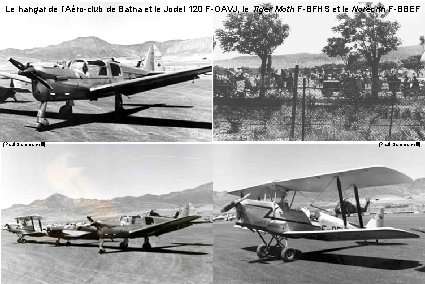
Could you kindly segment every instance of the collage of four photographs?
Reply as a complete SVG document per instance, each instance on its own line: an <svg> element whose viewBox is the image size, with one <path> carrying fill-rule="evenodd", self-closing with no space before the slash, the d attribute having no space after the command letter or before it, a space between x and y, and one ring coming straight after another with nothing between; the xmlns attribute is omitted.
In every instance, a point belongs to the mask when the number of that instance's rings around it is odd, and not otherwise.
<svg viewBox="0 0 425 284"><path fill-rule="evenodd" d="M333 280L348 283L423 283L425 268L425 170L425 43L424 39L425 5L416 1L370 3L349 1L298 2L210 1L63 2L58 0L47 3L4 1L0 13L3 39L0 43L0 118L2 147L0 151L1 217L1 283L10 283L328 283Z"/></svg>

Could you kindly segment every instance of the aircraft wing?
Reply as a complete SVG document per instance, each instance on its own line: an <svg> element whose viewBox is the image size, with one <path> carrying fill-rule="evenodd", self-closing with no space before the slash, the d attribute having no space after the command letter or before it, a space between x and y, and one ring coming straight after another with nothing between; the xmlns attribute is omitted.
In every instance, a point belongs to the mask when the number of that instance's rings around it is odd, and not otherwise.
<svg viewBox="0 0 425 284"><path fill-rule="evenodd" d="M392 185L412 182L412 179L406 175L390 168L379 166L374 166L372 167L360 168L331 173L320 174L318 175L299 178L284 180L279 180L243 189L230 192L230 194L241 196L251 193L251 196L262 196L264 193L271 194L285 190L291 191L321 192L327 187L332 184L336 185L336 177L340 178L342 190L345 190L354 184L358 188L362 188L379 186Z"/></svg>
<svg viewBox="0 0 425 284"><path fill-rule="evenodd" d="M14 79L22 82L32 84L31 79L27 78L27 77L15 74L4 72L0 72L0 76L10 79Z"/></svg>
<svg viewBox="0 0 425 284"><path fill-rule="evenodd" d="M299 238L319 240L328 241L338 241L361 240L393 239L419 238L419 235L403 230L390 227L381 227L377 228L353 229L324 230L314 231L296 231L286 232L281 235L287 238Z"/></svg>
<svg viewBox="0 0 425 284"><path fill-rule="evenodd" d="M182 71L170 72L134 79L126 80L118 82L97 86L90 89L89 97L94 98L98 98L108 96L114 93L121 93L127 96L146 91L154 89L195 79L198 75L207 73L212 71L212 66L201 67Z"/></svg>
<svg viewBox="0 0 425 284"><path fill-rule="evenodd" d="M177 230L193 225L192 221L193 221L201 217L199 216L188 216L184 217L165 222L159 224L153 225L139 229L138 230L130 231L130 238L136 238L153 236L157 236Z"/></svg>

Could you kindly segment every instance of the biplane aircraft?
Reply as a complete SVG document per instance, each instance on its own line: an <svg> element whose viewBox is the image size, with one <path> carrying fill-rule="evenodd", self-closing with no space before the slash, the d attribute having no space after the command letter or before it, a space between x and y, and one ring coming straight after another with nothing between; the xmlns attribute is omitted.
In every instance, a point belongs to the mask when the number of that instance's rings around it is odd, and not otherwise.
<svg viewBox="0 0 425 284"><path fill-rule="evenodd" d="M148 237L157 236L185 228L192 225L197 224L196 219L202 217L197 215L187 215L182 213L180 217L177 213L174 217L165 217L151 211L143 216L137 215L121 216L119 223L111 223L95 220L90 216L86 217L91 223L77 226L51 226L47 227L47 233L49 237L57 238L56 245L60 245L60 239L64 239L68 240L67 245L69 244L69 240L80 239L99 240L99 253L105 253L107 250L103 247L104 239L124 239L120 244L120 248L124 250L128 248L128 243L129 239L138 238L144 238L144 243L142 247L145 250L149 250L152 248Z"/></svg>
<svg viewBox="0 0 425 284"><path fill-rule="evenodd" d="M26 241L25 237L42 237L47 236L46 232L43 229L41 222L42 217L38 215L30 215L28 216L24 216L16 217L17 224L6 224L5 229L10 232L16 234L18 237L17 243L25 243ZM36 222L34 225L34 221L38 221L38 225Z"/></svg>
<svg viewBox="0 0 425 284"><path fill-rule="evenodd" d="M362 168L293 179L272 182L230 192L230 194L242 196L223 207L222 213L236 207L236 226L247 229L258 234L263 242L257 248L257 255L261 258L267 257L272 248L281 249L280 257L287 262L295 260L296 250L288 246L288 239L295 238L301 238L326 241L336 241L393 239L418 238L419 235L400 229L383 226L384 212L383 207L364 227L362 214L358 214L358 224L347 222L346 211L343 200L343 193L350 188L353 188L356 201L357 211L361 212L358 189L364 188L407 183L413 180L407 176L393 169L378 166L374 167ZM339 196L342 214L342 219L318 211L311 217L309 210L305 208L299 210L291 208L297 192L322 192L330 186L336 188ZM271 201L264 201L248 199L249 195L260 196L265 195L281 194L281 202ZM289 192L293 192L291 203L287 202L286 197ZM263 236L267 234L272 236L270 242L266 242ZM275 245L271 246L273 240L277 241Z"/></svg>
<svg viewBox="0 0 425 284"><path fill-rule="evenodd" d="M211 65L181 71L167 72L156 74L149 72L140 78L126 79L119 63L112 60L75 60L69 63L68 68L48 67L35 66L29 63L24 64L10 57L9 60L18 70L18 76L14 75L2 74L3 77L9 77L17 80L25 76L24 82L31 81L32 93L35 99L41 102L37 115L37 119L36 126L37 130L42 130L50 125L45 117L47 105L48 101L61 101L66 103L59 109L59 115L64 118L70 118L72 115L72 108L75 100L85 100L96 101L101 98L115 96L115 112L119 115L123 113L123 105L122 96L129 96L142 92L188 81L196 79L200 75L213 71Z"/></svg>

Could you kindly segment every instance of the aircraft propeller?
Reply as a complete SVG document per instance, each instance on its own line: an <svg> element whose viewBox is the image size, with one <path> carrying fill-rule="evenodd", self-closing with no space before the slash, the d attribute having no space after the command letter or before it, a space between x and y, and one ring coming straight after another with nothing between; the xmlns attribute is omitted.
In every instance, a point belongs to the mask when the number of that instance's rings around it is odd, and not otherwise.
<svg viewBox="0 0 425 284"><path fill-rule="evenodd" d="M36 74L36 70L33 66L29 64L25 65L22 63L12 58L9 58L9 60L15 67L19 69L18 75L24 76L32 80L34 80L38 81L42 84L47 88L51 90L53 90L49 83L48 83L42 78Z"/></svg>
<svg viewBox="0 0 425 284"><path fill-rule="evenodd" d="M228 211L233 208L234 208L244 200L248 198L250 195L250 193L248 193L248 194L244 196L241 198L235 200L231 202L222 208L221 211L223 213Z"/></svg>

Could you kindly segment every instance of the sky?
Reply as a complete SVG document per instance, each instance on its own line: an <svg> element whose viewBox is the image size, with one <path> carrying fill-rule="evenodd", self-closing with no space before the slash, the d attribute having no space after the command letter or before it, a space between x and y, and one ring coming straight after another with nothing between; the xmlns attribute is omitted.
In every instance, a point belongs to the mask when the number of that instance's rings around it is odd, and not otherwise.
<svg viewBox="0 0 425 284"><path fill-rule="evenodd" d="M309 53L321 53L322 48L327 44L327 38L335 36L331 29L334 26L338 25L336 18L337 13L329 12L319 12L315 13L299 12L293 13L279 13L283 23L289 24L290 30L289 36L285 39L284 43L275 50L274 55L291 54L306 52ZM408 1L408 5L421 5L420 9L418 13L402 13L392 12L386 19L396 21L401 25L397 35L402 41L402 45L406 46L419 44L419 37L425 34L425 3L417 1ZM312 5L323 6L327 5L331 7L340 6L344 5L348 7L352 7L352 5L359 5L354 1L341 1L318 1L314 2L302 1L290 1L286 2L278 1L247 1L243 2L245 7L252 7L256 4L264 2L270 2L275 5L280 5L298 7L299 4L305 6ZM234 58L233 57L241 55L235 52L224 53L217 42L214 52L214 60ZM214 13L214 29L223 28L223 22L226 18L227 13ZM399 2L379 1L385 5L392 5L396 6L403 3ZM218 2L221 3L230 3L228 2Z"/></svg>
<svg viewBox="0 0 425 284"><path fill-rule="evenodd" d="M317 143L305 144L227 144L214 145L213 153L214 159L214 191L232 191L273 181L304 177L350 169L380 165L392 168L405 174L414 179L425 178L425 150L424 146L420 147L378 147L378 142L365 144L351 144L347 143L339 144L321 144Z"/></svg>
<svg viewBox="0 0 425 284"><path fill-rule="evenodd" d="M58 193L74 198L86 198L107 199L123 196L140 196L146 194L161 194L193 188L212 181L212 165L211 146L206 144L73 144L47 144L45 148L41 147L33 148L1 148L0 186L1 190L1 209L7 208L14 204L28 204L37 199L43 199L53 194Z"/></svg>
<svg viewBox="0 0 425 284"><path fill-rule="evenodd" d="M23 2L7 0L0 3L0 22L2 39L0 43L0 49L10 48L25 49L57 44L79 37L95 36L114 44L135 44L147 41L162 41L178 39L190 39L200 37L212 37L212 14L198 13L167 13L163 12L157 13L106 13L107 6L115 6L118 10L118 5L139 7L158 6L161 10L167 6L177 6L181 1L155 1L144 1L140 3L136 1L124 2L101 3L107 1L81 3L76 2L50 1L44 2L30 0ZM40 13L36 15L32 13L6 13L6 5L10 11L13 6L18 11L18 6L27 7L47 7L54 6L58 8L69 5L81 7L101 6L104 13ZM185 1L186 5L198 3L192 0Z"/></svg>

